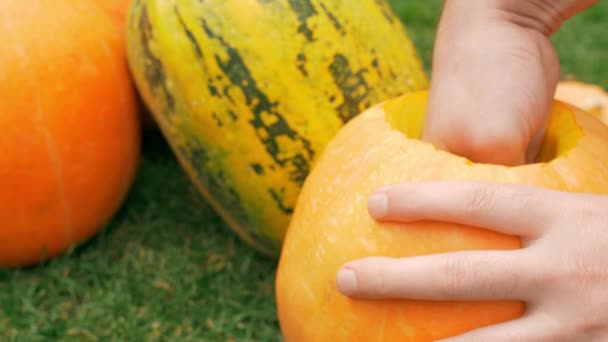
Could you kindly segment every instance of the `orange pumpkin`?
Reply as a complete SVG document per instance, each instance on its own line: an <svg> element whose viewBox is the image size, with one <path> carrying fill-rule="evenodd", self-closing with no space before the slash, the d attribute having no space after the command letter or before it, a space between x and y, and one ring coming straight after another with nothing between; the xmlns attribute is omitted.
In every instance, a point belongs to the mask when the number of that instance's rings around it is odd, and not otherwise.
<svg viewBox="0 0 608 342"><path fill-rule="evenodd" d="M557 87L555 97L559 100L570 103L596 116L605 123L608 124L608 94L601 86L575 81L561 81Z"/></svg>
<svg viewBox="0 0 608 342"><path fill-rule="evenodd" d="M122 204L133 180L139 156L140 136L134 89L129 76L122 39L109 16L90 0L64 0L36 1L0 1L0 38L3 48L0 58L0 165L0 266L24 266L62 254L73 245L89 238L104 227Z"/></svg>
<svg viewBox="0 0 608 342"><path fill-rule="evenodd" d="M131 0L96 0L100 7L101 7L112 17L119 28L122 35L124 35L124 33L128 11L129 11Z"/></svg>
<svg viewBox="0 0 608 342"><path fill-rule="evenodd" d="M129 12L132 0L95 0L99 6L103 8L107 14L108 14L112 17L119 32L124 46L126 23L127 17ZM136 101L141 125L144 130L156 131L158 128L155 121L138 94Z"/></svg>
<svg viewBox="0 0 608 342"><path fill-rule="evenodd" d="M368 256L404 257L460 250L491 249L514 249L522 247L520 239L483 229L440 222L386 223L373 220L367 212L367 197L380 186L407 181L460 179L518 183L576 192L608 193L608 128L596 119L571 106L558 102L554 104L543 148L538 163L515 167L473 163L463 158L438 149L420 139L427 97L425 92L406 95L375 106L355 118L338 133L328 146L305 182L285 239L276 277L276 296L280 326L286 341L430 341L460 334L475 328L516 318L524 313L525 305L519 301L455 302L405 300L373 301L346 297L337 290L335 279L339 267L350 260Z"/></svg>

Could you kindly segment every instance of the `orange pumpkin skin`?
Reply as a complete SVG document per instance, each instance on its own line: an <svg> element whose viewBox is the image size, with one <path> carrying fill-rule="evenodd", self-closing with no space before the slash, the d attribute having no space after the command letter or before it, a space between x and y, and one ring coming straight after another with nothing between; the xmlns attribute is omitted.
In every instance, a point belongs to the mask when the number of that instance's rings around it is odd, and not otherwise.
<svg viewBox="0 0 608 342"><path fill-rule="evenodd" d="M367 199L372 192L381 186L407 181L466 179L526 184L570 191L608 193L608 129L596 119L573 107L555 102L545 144L540 158L546 162L515 167L471 163L465 159L437 149L419 139L427 97L427 93L413 93L375 106L354 119L341 130L328 146L305 182L285 239L276 276L276 296L280 326L286 341L431 341L460 334L475 328L516 318L524 313L525 305L517 301L473 302L453 302L402 300L370 301L345 297L336 289L335 278L339 267L347 261L367 256L383 256L402 257L460 250L493 249L514 249L522 247L519 238L477 228L437 222L421 222L404 224L379 222L372 219L367 212Z"/></svg>
<svg viewBox="0 0 608 342"><path fill-rule="evenodd" d="M130 6L132 0L96 0L100 7L102 7L115 21L120 30L121 35L125 35L124 34L127 16Z"/></svg>
<svg viewBox="0 0 608 342"><path fill-rule="evenodd" d="M95 4L88 0L37 1L0 1L0 39L3 43L3 51L0 57L0 178L0 266L8 267L35 264L43 259L58 256L75 244L91 237L105 225L121 205L133 181L139 156L140 140L139 124L135 104L135 93L130 80L121 38L110 18Z"/></svg>
<svg viewBox="0 0 608 342"><path fill-rule="evenodd" d="M127 17L130 9L132 0L95 0L100 7L103 8L106 13L111 16L119 33L124 45L126 24ZM156 131L158 128L154 120L138 94L137 95L136 101L140 124L143 129L147 131Z"/></svg>

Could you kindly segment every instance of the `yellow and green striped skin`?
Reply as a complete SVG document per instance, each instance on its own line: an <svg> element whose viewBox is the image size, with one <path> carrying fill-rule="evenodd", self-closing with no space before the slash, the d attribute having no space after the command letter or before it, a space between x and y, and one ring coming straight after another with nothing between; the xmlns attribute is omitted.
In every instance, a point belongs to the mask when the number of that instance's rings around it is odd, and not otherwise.
<svg viewBox="0 0 608 342"><path fill-rule="evenodd" d="M128 19L127 44L129 63L138 89L184 168L206 199L241 238L265 254L277 257L302 184L326 144L348 120L372 105L405 92L427 88L428 81L421 62L402 24L383 0L134 0Z"/></svg>

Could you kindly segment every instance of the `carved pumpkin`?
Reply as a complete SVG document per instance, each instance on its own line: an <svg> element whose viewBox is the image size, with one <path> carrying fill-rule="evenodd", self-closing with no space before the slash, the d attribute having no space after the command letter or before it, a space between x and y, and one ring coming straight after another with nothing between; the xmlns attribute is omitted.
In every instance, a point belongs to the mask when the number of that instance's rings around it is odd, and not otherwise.
<svg viewBox="0 0 608 342"><path fill-rule="evenodd" d="M482 229L439 222L387 223L373 220L366 211L369 194L381 186L406 181L462 179L518 183L576 192L608 193L608 128L593 117L563 103L555 103L538 163L515 167L473 163L463 158L438 149L420 139L427 98L427 93L414 93L385 102L369 109L346 125L330 143L317 163L304 185L284 242L276 279L276 296L281 329L286 341L430 341L456 335L475 328L516 318L524 312L524 304L516 301L478 302L454 302L403 300L375 301L349 298L341 294L336 287L336 273L341 265L351 260L369 256L403 257L460 250L489 249L514 249L522 247L519 238Z"/></svg>

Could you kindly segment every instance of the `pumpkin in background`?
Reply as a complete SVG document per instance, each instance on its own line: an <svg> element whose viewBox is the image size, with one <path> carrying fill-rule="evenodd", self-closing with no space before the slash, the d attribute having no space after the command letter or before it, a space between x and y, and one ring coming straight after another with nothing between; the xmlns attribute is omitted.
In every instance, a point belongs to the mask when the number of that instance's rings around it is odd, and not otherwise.
<svg viewBox="0 0 608 342"><path fill-rule="evenodd" d="M72 246L89 238L102 229L120 207L133 181L139 157L140 139L139 124L135 104L135 94L127 68L123 41L112 20L98 5L89 0L65 0L37 1L0 1L0 38L3 48L0 60L0 179L0 266L19 266L30 265L62 254Z"/></svg>
<svg viewBox="0 0 608 342"><path fill-rule="evenodd" d="M608 123L608 94L601 86L575 81L562 81L558 84L555 96L557 99L572 104L596 116L607 125Z"/></svg>
<svg viewBox="0 0 608 342"><path fill-rule="evenodd" d="M462 250L489 249L514 249L522 247L519 238L477 228L437 222L390 223L375 221L367 212L367 201L370 194L379 187L404 181L447 180L458 179L518 183L574 192L608 193L608 128L593 117L567 104L556 102L553 107L544 144L537 163L514 167L472 163L463 158L438 149L420 140L427 97L426 91L396 98L373 107L348 123L330 143L305 183L285 239L276 279L276 297L281 330L288 342L309 341L430 341L456 335L478 327L516 318L524 312L524 305L517 301L475 302L454 302L403 300L375 301L349 298L341 294L336 287L336 272L345 262L367 256L402 257Z"/></svg>
<svg viewBox="0 0 608 342"><path fill-rule="evenodd" d="M124 34L128 11L132 0L95 0L98 4L101 7L112 17L119 28L121 34Z"/></svg>
<svg viewBox="0 0 608 342"><path fill-rule="evenodd" d="M427 88L427 81L423 66L401 23L384 0L301 0L254 1L242 0L134 0L127 24L127 48L130 66L140 93L185 170L206 199L242 239L263 253L278 257L284 234L302 184L326 144L343 124L372 104L414 90Z"/></svg>
<svg viewBox="0 0 608 342"><path fill-rule="evenodd" d="M129 9L130 9L132 0L95 0L98 4L101 7L113 18L117 28L118 29L122 39L124 40L126 24ZM153 118L138 94L137 95L137 108L142 128L146 130L156 131L158 128ZM126 62L126 55L125 57L125 64Z"/></svg>

